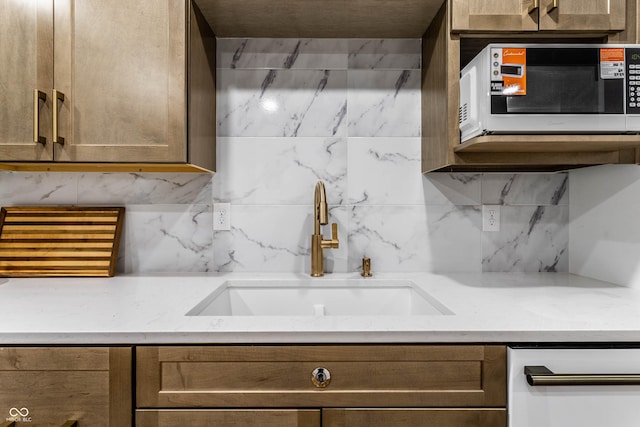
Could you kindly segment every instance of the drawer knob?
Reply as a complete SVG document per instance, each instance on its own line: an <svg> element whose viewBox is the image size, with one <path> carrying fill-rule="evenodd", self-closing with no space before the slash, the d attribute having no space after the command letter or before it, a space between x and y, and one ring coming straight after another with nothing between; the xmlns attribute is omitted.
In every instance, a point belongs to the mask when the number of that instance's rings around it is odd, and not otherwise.
<svg viewBox="0 0 640 427"><path fill-rule="evenodd" d="M314 369L311 376L311 380L314 386L318 388L324 388L329 385L331 381L331 377L330 373L328 369L321 367L317 367L319 368Z"/></svg>

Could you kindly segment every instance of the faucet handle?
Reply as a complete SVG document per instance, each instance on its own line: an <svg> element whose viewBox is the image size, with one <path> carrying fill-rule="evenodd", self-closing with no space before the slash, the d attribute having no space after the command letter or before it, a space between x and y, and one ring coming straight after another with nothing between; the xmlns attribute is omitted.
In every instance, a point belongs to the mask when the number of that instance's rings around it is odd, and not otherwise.
<svg viewBox="0 0 640 427"><path fill-rule="evenodd" d="M338 233L338 228L337 223L333 223L331 224L332 228L332 236L330 240L322 240L321 245L322 248L338 248L339 246Z"/></svg>

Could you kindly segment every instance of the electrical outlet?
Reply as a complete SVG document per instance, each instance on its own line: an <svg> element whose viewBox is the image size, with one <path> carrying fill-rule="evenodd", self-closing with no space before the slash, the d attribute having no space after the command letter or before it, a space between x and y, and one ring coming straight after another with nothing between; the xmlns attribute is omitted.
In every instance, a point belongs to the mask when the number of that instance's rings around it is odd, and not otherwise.
<svg viewBox="0 0 640 427"><path fill-rule="evenodd" d="M230 203L214 203L213 207L214 219L214 230L230 230Z"/></svg>
<svg viewBox="0 0 640 427"><path fill-rule="evenodd" d="M482 217L483 231L500 231L500 205L482 205Z"/></svg>

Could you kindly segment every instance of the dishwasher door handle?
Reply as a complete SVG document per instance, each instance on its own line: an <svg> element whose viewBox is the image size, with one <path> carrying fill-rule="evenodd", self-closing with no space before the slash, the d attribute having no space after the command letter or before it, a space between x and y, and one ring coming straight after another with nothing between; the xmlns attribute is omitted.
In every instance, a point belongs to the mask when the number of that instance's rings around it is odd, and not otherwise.
<svg viewBox="0 0 640 427"><path fill-rule="evenodd" d="M640 385L640 374L556 374L544 366L525 366L524 371L528 384L532 386L565 386L588 385Z"/></svg>

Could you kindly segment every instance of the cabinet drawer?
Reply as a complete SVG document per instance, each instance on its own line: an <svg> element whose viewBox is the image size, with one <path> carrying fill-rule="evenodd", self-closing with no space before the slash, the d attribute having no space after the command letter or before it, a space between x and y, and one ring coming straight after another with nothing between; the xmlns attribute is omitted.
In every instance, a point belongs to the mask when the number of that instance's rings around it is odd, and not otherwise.
<svg viewBox="0 0 640 427"><path fill-rule="evenodd" d="M357 409L331 409L323 410L323 427L373 427L408 426L458 427L463 426L486 427L506 427L506 409L361 409Z"/></svg>
<svg viewBox="0 0 640 427"><path fill-rule="evenodd" d="M69 420L77 420L79 427L86 426L98 427L107 426L130 426L132 405L131 376L132 361L130 348L45 348L6 347L0 349L0 421L16 421L16 425L27 425L33 427L59 427Z"/></svg>
<svg viewBox="0 0 640 427"><path fill-rule="evenodd" d="M371 407L506 406L506 375L505 348L501 346L357 345L350 346L311 345L307 346L231 346L183 347L137 347L137 407L227 407ZM317 368L323 368L329 373L331 380L327 387L320 388L312 383L312 372Z"/></svg>
<svg viewBox="0 0 640 427"><path fill-rule="evenodd" d="M321 417L321 410L137 410L136 415L136 427L208 427L212 426L223 427L256 426L265 427L320 427Z"/></svg>

